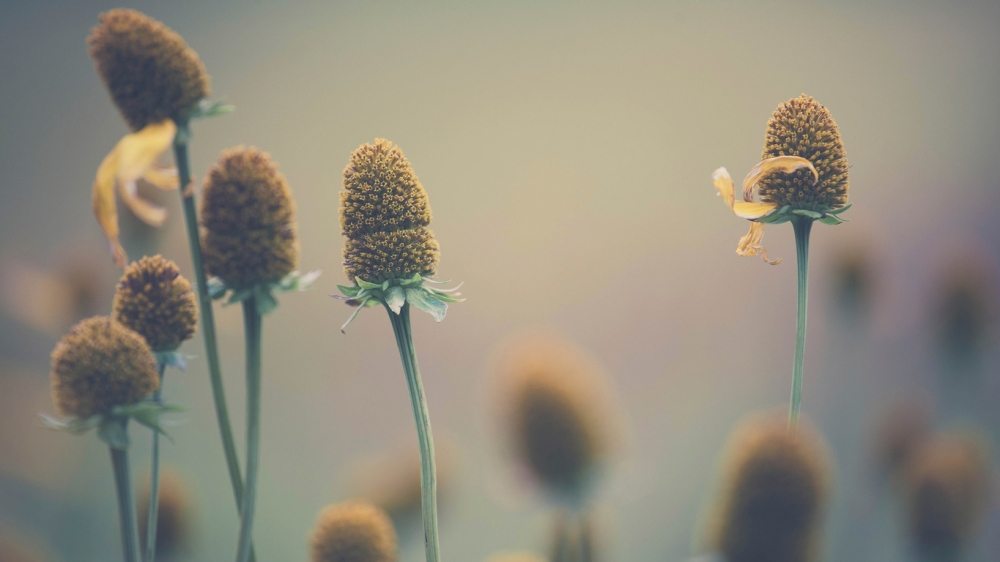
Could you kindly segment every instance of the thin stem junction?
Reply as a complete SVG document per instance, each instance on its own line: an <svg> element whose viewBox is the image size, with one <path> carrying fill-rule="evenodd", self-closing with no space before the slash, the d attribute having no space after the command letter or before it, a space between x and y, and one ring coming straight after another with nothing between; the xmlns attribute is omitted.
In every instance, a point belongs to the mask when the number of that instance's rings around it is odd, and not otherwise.
<svg viewBox="0 0 1000 562"><path fill-rule="evenodd" d="M398 315L386 306L391 321L409 389L417 430L421 463L422 517L424 529L426 556L426 562L440 562L437 515L437 489L433 439L428 409L420 376L413 342L409 311L410 305L406 302Z"/></svg>
<svg viewBox="0 0 1000 562"><path fill-rule="evenodd" d="M245 338L247 401L247 445L246 482L242 505L236 562L247 562L251 552L251 540L256 498L256 488L259 463L261 392L261 354L262 322L255 296L243 300L243 310Z"/></svg>
<svg viewBox="0 0 1000 562"><path fill-rule="evenodd" d="M110 453L114 474L120 520L122 544L125 562L141 562L139 547L135 503L127 449L122 449L110 446ZM127 418L113 422L121 424L121 430L123 434L127 429Z"/></svg>
<svg viewBox="0 0 1000 562"><path fill-rule="evenodd" d="M796 246L797 268L797 308L796 343L793 367L793 379L791 393L789 415L789 426L795 427L798 421L800 410L806 331L808 288L808 265L809 239L813 220L803 217L792 220Z"/></svg>

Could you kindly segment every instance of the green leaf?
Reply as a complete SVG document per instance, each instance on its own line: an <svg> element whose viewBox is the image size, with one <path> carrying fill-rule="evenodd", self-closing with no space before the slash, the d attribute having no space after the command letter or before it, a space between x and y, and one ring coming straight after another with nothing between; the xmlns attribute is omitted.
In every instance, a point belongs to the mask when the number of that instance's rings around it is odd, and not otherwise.
<svg viewBox="0 0 1000 562"><path fill-rule="evenodd" d="M818 220L822 223L829 225L837 225L848 221L839 217L835 215L828 215Z"/></svg>
<svg viewBox="0 0 1000 562"><path fill-rule="evenodd" d="M447 304L434 295L421 288L406 288L406 299L410 304L419 309L429 313L439 322L445 318L447 308Z"/></svg>
<svg viewBox="0 0 1000 562"><path fill-rule="evenodd" d="M400 285L404 287L408 287L421 284L424 280L419 273L415 273L413 277L407 280L401 280Z"/></svg>
<svg viewBox="0 0 1000 562"><path fill-rule="evenodd" d="M82 420L75 417L71 417L65 420L60 420L40 412L41 421L46 429L58 431L63 431L75 435L80 435L99 425L101 421L101 415L96 415Z"/></svg>
<svg viewBox="0 0 1000 562"><path fill-rule="evenodd" d="M792 211L792 213L798 215L803 216L814 219L820 219L823 215L819 212L801 209L797 209Z"/></svg>
<svg viewBox="0 0 1000 562"><path fill-rule="evenodd" d="M255 301L258 314L264 316L272 312L277 308L279 303L271 291L267 287L261 286L257 286L254 291Z"/></svg>
<svg viewBox="0 0 1000 562"><path fill-rule="evenodd" d="M403 288L399 286L390 287L385 294L385 303L394 313L399 314L403 305L406 301L406 297Z"/></svg>
<svg viewBox="0 0 1000 562"><path fill-rule="evenodd" d="M337 286L343 295L352 298L356 297L362 289L358 286L346 286L337 284Z"/></svg>
<svg viewBox="0 0 1000 562"><path fill-rule="evenodd" d="M346 333L346 329L349 324L354 321L354 320L363 308L365 308L370 301L366 299L362 300L360 304L354 312L344 324L342 325L341 330L342 333Z"/></svg>
<svg viewBox="0 0 1000 562"><path fill-rule="evenodd" d="M427 288L424 289L429 289L431 294L436 298L444 302L449 303L454 303L463 302L467 299L463 298L459 298L460 293L444 293Z"/></svg>
<svg viewBox="0 0 1000 562"><path fill-rule="evenodd" d="M438 280L428 277L423 279L423 280L434 284L438 284L442 285L447 284L451 282L451 280L444 281Z"/></svg>
<svg viewBox="0 0 1000 562"><path fill-rule="evenodd" d="M777 213L784 214L788 213L791 209L791 205L789 205L785 204Z"/></svg>
<svg viewBox="0 0 1000 562"><path fill-rule="evenodd" d="M165 366L170 366L182 371L186 369L186 356L175 350L173 351L154 352L157 361L158 367Z"/></svg>
<svg viewBox="0 0 1000 562"><path fill-rule="evenodd" d="M838 215L849 209L853 204L848 204L838 209L832 210L827 212L826 214L829 215Z"/></svg>
<svg viewBox="0 0 1000 562"><path fill-rule="evenodd" d="M234 304L239 303L253 295L253 287L248 289L242 289L238 291L233 291L223 306L228 306Z"/></svg>
<svg viewBox="0 0 1000 562"><path fill-rule="evenodd" d="M356 280L357 285L365 289L380 289L381 285L368 282L358 277L354 279Z"/></svg>
<svg viewBox="0 0 1000 562"><path fill-rule="evenodd" d="M209 118L227 114L235 110L234 106L226 104L220 100L212 101L203 98L188 114L187 118L190 120Z"/></svg>
<svg viewBox="0 0 1000 562"><path fill-rule="evenodd" d="M113 416L105 416L101 421L98 430L98 437L110 447L115 449L124 450L128 448L129 442L124 419Z"/></svg>
<svg viewBox="0 0 1000 562"><path fill-rule="evenodd" d="M207 282L207 287L210 298L214 300L220 299L225 295L227 288L224 282L217 277L212 277Z"/></svg>

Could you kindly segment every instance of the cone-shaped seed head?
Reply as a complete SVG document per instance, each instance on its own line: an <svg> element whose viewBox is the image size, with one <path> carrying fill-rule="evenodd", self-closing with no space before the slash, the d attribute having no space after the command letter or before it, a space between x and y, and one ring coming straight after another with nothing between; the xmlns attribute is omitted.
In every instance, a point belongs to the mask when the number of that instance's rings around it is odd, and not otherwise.
<svg viewBox="0 0 1000 562"><path fill-rule="evenodd" d="M311 538L311 562L395 562L397 558L397 538L392 522L384 512L371 504L360 502L346 502L326 507L320 514Z"/></svg>
<svg viewBox="0 0 1000 562"><path fill-rule="evenodd" d="M812 559L820 520L828 498L830 460L820 437L801 421L797 429L789 429L783 416L755 417L742 423L731 439L724 469L724 481L717 519L713 546L730 562L803 562Z"/></svg>
<svg viewBox="0 0 1000 562"><path fill-rule="evenodd" d="M814 166L819 175L819 181L814 185L812 172L804 168L790 174L778 173L767 176L757 183L761 201L775 203L780 207L791 204L792 208L821 211L843 207L848 201L848 163L838 128L828 109L809 96L803 94L780 105L768 121L762 160L785 155L807 158Z"/></svg>
<svg viewBox="0 0 1000 562"><path fill-rule="evenodd" d="M113 304L113 318L143 336L154 351L172 351L195 333L197 321L197 309L196 298L188 281L181 275L175 263L157 255L152 257L145 257L127 267L117 287Z"/></svg>
<svg viewBox="0 0 1000 562"><path fill-rule="evenodd" d="M183 549L190 535L191 522L191 499L187 489L176 473L170 470L162 470L160 474L156 549L157 558L170 558ZM140 493L137 505L137 515L141 546L145 550L150 493L149 482Z"/></svg>
<svg viewBox="0 0 1000 562"><path fill-rule="evenodd" d="M110 318L100 316L84 320L73 327L60 341L52 352L50 378L54 401L59 411L64 415L85 419L95 414L106 413L114 406L134 404L151 394L160 385L155 359L149 346L142 336Z"/></svg>
<svg viewBox="0 0 1000 562"><path fill-rule="evenodd" d="M246 287L279 280L297 268L298 247L294 223L294 203L287 182L267 154L255 148L238 147L223 152L219 160L210 171L205 181L201 210L202 222L205 228L203 243L205 269L233 287Z"/></svg>
<svg viewBox="0 0 1000 562"><path fill-rule="evenodd" d="M431 219L431 211L426 193L399 147L384 139L376 139L375 143L362 145L352 155L344 174L340 211L342 232L347 238L344 253L346 274L352 281L357 277L372 282L411 277L415 274L433 275L439 260L439 247L431 231L427 229Z"/></svg>
<svg viewBox="0 0 1000 562"><path fill-rule="evenodd" d="M97 70L129 127L135 132L149 124L168 119L180 119L202 99L210 95L209 78L196 52L187 46L182 37L163 24L137 11L121 8L101 14L100 21L87 39L90 55L95 61Z"/></svg>
<svg viewBox="0 0 1000 562"><path fill-rule="evenodd" d="M970 437L940 436L931 440L915 454L908 469L906 482L910 531L917 547L926 552L943 555L954 554L975 531L981 522L990 494L990 479L989 454L978 440Z"/></svg>

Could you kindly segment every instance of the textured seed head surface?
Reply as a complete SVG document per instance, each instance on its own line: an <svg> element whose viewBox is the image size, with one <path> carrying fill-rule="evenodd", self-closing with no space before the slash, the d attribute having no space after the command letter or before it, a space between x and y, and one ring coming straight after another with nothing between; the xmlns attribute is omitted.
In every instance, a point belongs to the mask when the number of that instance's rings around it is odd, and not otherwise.
<svg viewBox="0 0 1000 562"><path fill-rule="evenodd" d="M127 267L117 287L113 303L113 318L144 337L154 351L171 351L177 349L182 342L192 337L196 329L198 312L196 298L189 282L181 275L175 263L157 255L152 257L145 257Z"/></svg>

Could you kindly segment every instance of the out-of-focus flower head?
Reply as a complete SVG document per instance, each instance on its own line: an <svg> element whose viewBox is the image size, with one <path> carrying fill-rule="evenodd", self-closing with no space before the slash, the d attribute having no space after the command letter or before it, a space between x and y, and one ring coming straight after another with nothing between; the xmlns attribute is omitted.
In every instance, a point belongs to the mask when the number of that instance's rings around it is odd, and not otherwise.
<svg viewBox="0 0 1000 562"><path fill-rule="evenodd" d="M321 511L311 538L311 562L395 562L398 556L396 535L391 520L382 510L368 503L351 501L328 506Z"/></svg>

